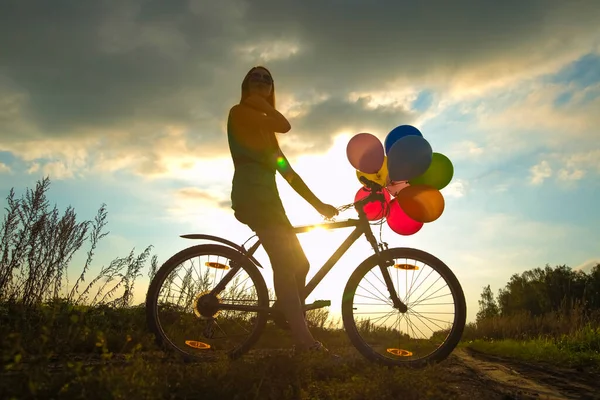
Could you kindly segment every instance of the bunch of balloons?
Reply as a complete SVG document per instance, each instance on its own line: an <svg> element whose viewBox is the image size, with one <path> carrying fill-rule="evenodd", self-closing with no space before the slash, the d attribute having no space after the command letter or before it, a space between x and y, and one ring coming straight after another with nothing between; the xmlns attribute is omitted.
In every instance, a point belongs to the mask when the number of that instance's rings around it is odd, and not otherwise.
<svg viewBox="0 0 600 400"><path fill-rule="evenodd" d="M379 201L374 201L366 204L363 209L368 220L375 221L385 218L389 227L398 234L407 236L417 233L425 223L433 222L440 217L444 210L445 202L440 190L449 184L453 177L454 169L450 160L444 154L433 152L431 146L418 129L410 125L400 125L389 132L383 145L377 137L369 133L360 133L351 138L346 149L348 160L356 170L357 180L362 176L383 186L380 191L386 200L385 204ZM363 186L355 195L355 202L368 196L370 191Z"/></svg>

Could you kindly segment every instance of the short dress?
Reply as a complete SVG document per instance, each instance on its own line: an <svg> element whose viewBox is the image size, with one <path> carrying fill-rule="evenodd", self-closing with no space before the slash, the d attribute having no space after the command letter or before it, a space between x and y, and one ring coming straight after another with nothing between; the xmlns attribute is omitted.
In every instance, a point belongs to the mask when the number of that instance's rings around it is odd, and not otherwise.
<svg viewBox="0 0 600 400"><path fill-rule="evenodd" d="M228 142L235 170L232 182L231 201L236 219L245 224L255 231L262 228L289 227L291 224L285 212L276 184L277 160L281 152L274 132L266 131L260 127L260 119L264 114L243 104L237 104L230 110L227 127Z"/></svg>

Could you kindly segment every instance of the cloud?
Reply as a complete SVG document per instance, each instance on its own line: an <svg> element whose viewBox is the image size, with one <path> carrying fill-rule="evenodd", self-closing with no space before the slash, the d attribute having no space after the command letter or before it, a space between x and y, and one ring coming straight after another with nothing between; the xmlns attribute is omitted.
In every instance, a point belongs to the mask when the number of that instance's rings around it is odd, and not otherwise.
<svg viewBox="0 0 600 400"><path fill-rule="evenodd" d="M293 129L287 137L283 137L282 143L287 143L294 147L299 147L312 153L318 153L327 151L333 145L334 135L344 132L369 132L375 134L383 141L388 132L398 125L412 123L416 115L402 105L395 104L383 105L370 105L373 99L369 97L360 97L356 100L337 98L333 97L310 105L305 112L290 120Z"/></svg>
<svg viewBox="0 0 600 400"><path fill-rule="evenodd" d="M570 171L566 169L562 169L558 171L558 179L564 181L576 181L580 180L584 177L585 173L583 170L578 169Z"/></svg>
<svg viewBox="0 0 600 400"><path fill-rule="evenodd" d="M576 139L587 142L596 138L596 127L600 121L600 117L593 111L600 107L600 82L574 93L559 106L553 101L570 88L569 84L560 85L540 82L532 82L512 91L508 90L511 96L500 96L490 101L483 117L483 121L487 127L495 130L497 135L504 134L506 141L513 140L518 133L526 132L529 138L521 138L521 142L528 141L542 140L550 146L562 146Z"/></svg>
<svg viewBox="0 0 600 400"><path fill-rule="evenodd" d="M383 83L397 81L405 84L414 80L440 85L470 87L486 85L490 82L505 84L508 78L554 68L584 48L589 48L598 29L592 17L600 14L593 1L579 2L575 8L559 1L526 3L512 1L496 8L492 3L484 5L470 1L460 1L451 5L442 1L425 5L403 2L352 2L341 8L332 3L299 3L291 1L265 1L264 7L248 9L247 17L259 38L268 37L273 30L279 30L303 43L306 50L296 58L275 63L277 69L285 67L285 77L292 76L298 87L314 82L320 87L333 91L340 91L340 83L349 82L363 90ZM402 16L402 23L398 23L398 16Z"/></svg>
<svg viewBox="0 0 600 400"><path fill-rule="evenodd" d="M27 173L30 174L36 173L36 172L40 170L40 164L38 163L32 163L27 170Z"/></svg>
<svg viewBox="0 0 600 400"><path fill-rule="evenodd" d="M538 164L534 166L530 169L531 176L530 177L530 182L535 185L541 184L544 180L552 176L552 170L549 164L545 159Z"/></svg>
<svg viewBox="0 0 600 400"><path fill-rule="evenodd" d="M594 149L590 150L572 153L566 152L555 152L542 154L547 158L530 168L530 184L538 185L555 175L556 179L564 183L575 182L582 180L587 175L600 174L600 150Z"/></svg>
<svg viewBox="0 0 600 400"><path fill-rule="evenodd" d="M201 188L191 186L180 188L172 192L169 201L165 205L165 210L168 217L169 221L186 225L190 224L195 225L199 222L206 224L207 221L221 218L223 221L232 219L231 204L229 198L220 194L218 190L214 190L210 187L203 187Z"/></svg>
<svg viewBox="0 0 600 400"><path fill-rule="evenodd" d="M65 163L58 161L54 161L56 162L52 162L45 164L42 168L43 174L50 177L51 179L58 180L62 179L71 178L74 176L74 171L68 167Z"/></svg>
<svg viewBox="0 0 600 400"><path fill-rule="evenodd" d="M0 62L0 147L24 159L42 163L63 162L68 168L111 171L126 168L148 176L163 176L180 172L196 157L227 156L227 143L224 135L227 111L239 98L241 80L250 66L264 62L273 71L281 106L296 109L289 145L302 143L303 152L321 152L332 145L331 137L344 129L375 129L385 132L402 122L417 120L449 103L555 70L589 51L595 44L600 11L593 0L574 3L559 1L505 2L500 6L464 0L451 4L440 0L436 5L410 2L351 2L341 7L334 2L263 1L259 3L240 0L108 3L59 0L46 5L24 0L4 7L0 15ZM48 147L50 142L69 143L78 156L73 157L58 146ZM173 138L170 127L181 129L180 137ZM379 102L379 108L367 101L368 96ZM390 93L385 103L380 93ZM186 159L177 167L177 158ZM351 97L359 93L361 100Z"/></svg>
<svg viewBox="0 0 600 400"><path fill-rule="evenodd" d="M461 158L473 159L477 158L484 154L484 148L479 144L471 140L464 140L450 146L449 153L453 159L463 159Z"/></svg>
<svg viewBox="0 0 600 400"><path fill-rule="evenodd" d="M0 163L0 173L9 173L11 172L11 168L7 165L1 162Z"/></svg>
<svg viewBox="0 0 600 400"><path fill-rule="evenodd" d="M561 168L559 171L559 177L562 179L573 179L577 180L582 178L587 173L585 172L600 174L600 149L591 149L593 150L584 151L571 154L558 154L554 156L559 160Z"/></svg>
<svg viewBox="0 0 600 400"><path fill-rule="evenodd" d="M298 54L301 49L300 44L294 41L284 40L274 40L264 40L263 42L251 44L237 48L236 51L240 54L241 58L250 61L258 59L268 63L277 60L286 60Z"/></svg>
<svg viewBox="0 0 600 400"><path fill-rule="evenodd" d="M550 167L552 175L561 181L574 183L586 176L592 176L598 173L598 157L587 155L599 146L597 128L600 123L599 114L594 110L600 108L600 82L592 83L596 76L590 69L597 64L588 60L600 60L600 53L591 53L571 62L565 67L552 73L513 83L500 89L487 92L485 96L453 102L444 101L436 105L437 111L425 123L427 132L438 136L446 150L441 150L453 160L461 170L470 169L470 174L480 171L483 175L494 172L496 179L510 180L513 176L530 174L530 169L543 159ZM575 65L585 78L582 82L563 71L571 71ZM568 97L560 97L565 93L569 93ZM470 182L475 183L475 179L469 177Z"/></svg>
<svg viewBox="0 0 600 400"><path fill-rule="evenodd" d="M449 198L451 197L456 198L460 198L464 196L467 192L468 188L468 184L466 181L459 179L452 181L449 185L442 189L441 191L444 197Z"/></svg>
<svg viewBox="0 0 600 400"><path fill-rule="evenodd" d="M600 258L594 258L596 259L591 259L587 260L580 264L574 267L573 268L574 271L582 271L586 273L590 273L593 268L595 266L600 264Z"/></svg>
<svg viewBox="0 0 600 400"><path fill-rule="evenodd" d="M231 205L230 200L219 197L206 190L201 189L194 187L185 187L187 188L182 188L176 191L175 196L187 203L207 203L211 205L226 209L230 209Z"/></svg>

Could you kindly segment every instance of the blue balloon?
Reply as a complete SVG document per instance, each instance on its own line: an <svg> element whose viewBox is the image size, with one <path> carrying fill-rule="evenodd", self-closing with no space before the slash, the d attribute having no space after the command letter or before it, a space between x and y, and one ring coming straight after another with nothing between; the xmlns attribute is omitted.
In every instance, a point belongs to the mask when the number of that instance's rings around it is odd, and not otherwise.
<svg viewBox="0 0 600 400"><path fill-rule="evenodd" d="M413 135L408 135L396 141L391 148L387 156L388 171L389 177L392 181L406 181L417 177L425 173L431 164L433 155L432 148L428 141L421 136Z"/></svg>
<svg viewBox="0 0 600 400"><path fill-rule="evenodd" d="M395 128L391 131L389 133L386 137L384 144L386 155L389 154L391 148L395 142L402 138L410 135L414 135L422 137L422 133L416 128L410 125L402 125Z"/></svg>

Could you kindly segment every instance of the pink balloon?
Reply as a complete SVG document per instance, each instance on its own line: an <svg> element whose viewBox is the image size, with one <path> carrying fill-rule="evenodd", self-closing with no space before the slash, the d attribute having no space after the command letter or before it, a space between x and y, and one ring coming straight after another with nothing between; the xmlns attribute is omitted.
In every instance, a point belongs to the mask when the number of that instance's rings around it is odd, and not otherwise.
<svg viewBox="0 0 600 400"><path fill-rule="evenodd" d="M411 185L406 181L399 181L395 182L393 181L389 181L387 188L390 193L392 196L396 196L401 190Z"/></svg>
<svg viewBox="0 0 600 400"><path fill-rule="evenodd" d="M385 200L385 205L380 201L373 201L366 204L363 208L364 211L368 220L373 221L378 220L386 216L389 209L388 205L391 197L387 191L382 188L378 193L383 193ZM354 201L356 202L365 198L371 193L368 189L363 187L357 191Z"/></svg>
<svg viewBox="0 0 600 400"><path fill-rule="evenodd" d="M408 236L412 235L416 233L422 228L424 224L422 222L418 222L412 219L403 211L398 202L397 199L393 199L389 204L389 212L387 218L387 223L390 228L395 232L401 235Z"/></svg>
<svg viewBox="0 0 600 400"><path fill-rule="evenodd" d="M354 168L364 173L373 174L378 172L383 165L385 154L383 146L380 140L375 136L369 133L359 133L350 139L346 149L348 160Z"/></svg>

